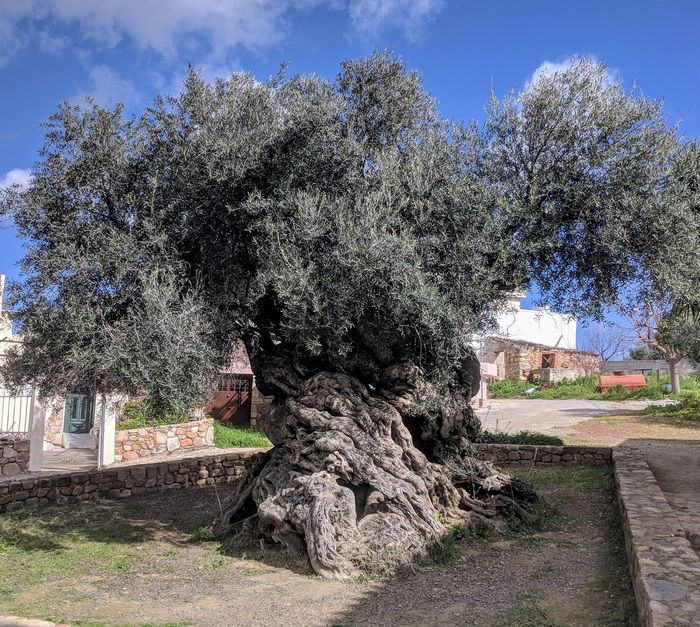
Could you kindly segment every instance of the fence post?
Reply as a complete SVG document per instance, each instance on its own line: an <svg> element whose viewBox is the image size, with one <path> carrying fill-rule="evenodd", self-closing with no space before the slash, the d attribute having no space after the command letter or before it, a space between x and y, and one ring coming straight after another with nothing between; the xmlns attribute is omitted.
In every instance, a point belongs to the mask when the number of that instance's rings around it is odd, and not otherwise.
<svg viewBox="0 0 700 627"><path fill-rule="evenodd" d="M34 388L31 395L29 417L29 431L30 451L29 468L30 472L38 472L42 470L45 417L45 408L36 401L36 389Z"/></svg>
<svg viewBox="0 0 700 627"><path fill-rule="evenodd" d="M100 425L99 429L98 452L98 467L102 467L107 466L114 462L115 452L115 432L116 418L114 405L115 405L113 396L109 403L110 406L108 410L107 394L102 393L101 398Z"/></svg>

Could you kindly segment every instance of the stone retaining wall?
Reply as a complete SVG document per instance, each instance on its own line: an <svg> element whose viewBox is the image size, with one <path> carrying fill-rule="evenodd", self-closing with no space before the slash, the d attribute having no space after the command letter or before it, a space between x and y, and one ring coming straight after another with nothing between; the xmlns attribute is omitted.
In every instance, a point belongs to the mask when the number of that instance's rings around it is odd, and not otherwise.
<svg viewBox="0 0 700 627"><path fill-rule="evenodd" d="M23 507L58 502L70 502L100 498L125 498L136 495L173 489L186 489L224 483L237 480L243 475L245 460L253 456L255 452L241 451L236 453L188 458L172 461L147 463L95 471L60 474L44 474L0 482L0 513Z"/></svg>
<svg viewBox="0 0 700 627"><path fill-rule="evenodd" d="M30 447L29 440L23 439L14 440L4 439L0 439L0 475L7 476L11 476L23 472L27 472L29 467L29 453Z"/></svg>
<svg viewBox="0 0 700 627"><path fill-rule="evenodd" d="M611 464L612 452L609 447L590 447L568 446L536 445L486 444L475 444L477 455L483 459L502 465L528 466L532 465L545 466L603 466Z"/></svg>
<svg viewBox="0 0 700 627"><path fill-rule="evenodd" d="M622 514L626 547L641 624L646 627L697 625L700 614L700 560L686 537L686 533L657 483L642 454L635 449L619 448L613 452L613 462L619 502Z"/></svg>
<svg viewBox="0 0 700 627"><path fill-rule="evenodd" d="M205 447L214 445L214 438L213 419L209 418L185 423L116 431L115 438L115 462L128 461L157 454L170 453L180 449L188 449Z"/></svg>

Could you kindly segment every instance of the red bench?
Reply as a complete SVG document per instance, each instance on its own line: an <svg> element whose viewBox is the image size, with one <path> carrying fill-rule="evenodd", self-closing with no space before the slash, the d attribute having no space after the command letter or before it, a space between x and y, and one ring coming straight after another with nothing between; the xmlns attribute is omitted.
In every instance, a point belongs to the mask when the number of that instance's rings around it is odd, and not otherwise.
<svg viewBox="0 0 700 627"><path fill-rule="evenodd" d="M600 376L600 386L602 393L618 385L624 387L627 391L632 391L646 387L646 380L644 374L634 374L630 375L612 375Z"/></svg>

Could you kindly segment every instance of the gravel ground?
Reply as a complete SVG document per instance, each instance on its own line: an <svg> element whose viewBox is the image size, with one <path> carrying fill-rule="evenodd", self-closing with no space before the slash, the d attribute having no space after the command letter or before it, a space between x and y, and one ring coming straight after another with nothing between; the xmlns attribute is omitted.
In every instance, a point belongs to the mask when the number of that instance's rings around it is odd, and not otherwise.
<svg viewBox="0 0 700 627"><path fill-rule="evenodd" d="M635 624L629 618L631 593L609 477L605 470L564 471L564 479L552 482L544 470L535 477L541 491L559 510L554 526L538 533L524 533L488 540L469 540L460 545L456 561L449 566L423 565L392 580L349 583L322 581L312 576L304 561L274 550L222 555L217 542L191 543L191 533L210 520L216 508L216 493L210 489L175 491L121 501L85 502L85 516L107 516L109 521L129 521L144 527L143 540L138 546L139 561L119 571L103 569L97 564L75 569L71 575L51 572L27 586L17 598L0 597L0 612L63 620L77 627L127 626L268 627L396 626L443 625L513 626L622 627ZM100 503L97 515L89 512L94 503ZM80 542L80 529L71 540ZM99 540L111 542L108 534Z"/></svg>

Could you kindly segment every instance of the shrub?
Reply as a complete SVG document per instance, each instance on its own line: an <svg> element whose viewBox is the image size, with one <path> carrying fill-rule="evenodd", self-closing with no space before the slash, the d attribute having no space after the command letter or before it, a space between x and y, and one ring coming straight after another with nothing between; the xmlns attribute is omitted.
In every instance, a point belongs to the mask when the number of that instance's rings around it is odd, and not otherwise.
<svg viewBox="0 0 700 627"><path fill-rule="evenodd" d="M122 415L117 422L116 429L121 430L140 428L188 422L188 416L183 412L158 413L146 405L143 398L127 402L122 409Z"/></svg>
<svg viewBox="0 0 700 627"><path fill-rule="evenodd" d="M491 432L483 430L476 436L474 443L507 444L540 445L555 445L559 446L564 444L563 440L557 436L552 436L536 432L525 430L520 431L512 434L499 432Z"/></svg>
<svg viewBox="0 0 700 627"><path fill-rule="evenodd" d="M671 416L683 420L700 421L700 397L691 393L683 396L678 404L661 406L649 406L643 412L648 415L667 416Z"/></svg>

